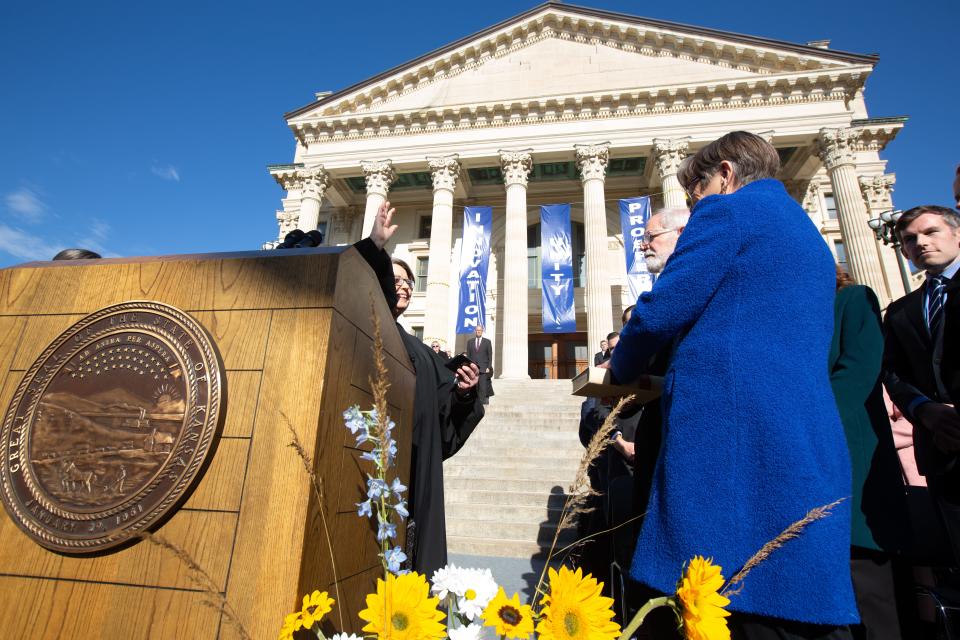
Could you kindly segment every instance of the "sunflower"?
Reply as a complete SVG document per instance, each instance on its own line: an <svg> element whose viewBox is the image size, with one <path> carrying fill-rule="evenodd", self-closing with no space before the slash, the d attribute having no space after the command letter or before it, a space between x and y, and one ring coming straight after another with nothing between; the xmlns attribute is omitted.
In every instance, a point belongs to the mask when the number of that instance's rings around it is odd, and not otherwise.
<svg viewBox="0 0 960 640"><path fill-rule="evenodd" d="M724 584L724 579L721 573L721 567L712 564L711 559L705 559L701 556L696 556L688 563L677 589L677 596L685 637L689 640L730 640L730 633L725 618L731 614L723 608L731 602L718 592Z"/></svg>
<svg viewBox="0 0 960 640"><path fill-rule="evenodd" d="M388 573L386 581L378 578L376 594L369 594L366 598L367 608L359 613L359 617L368 623L361 630L368 633L375 633L380 640L424 640L432 638L445 638L446 629L443 623L444 614L438 610L439 598L429 596L429 586L422 574L410 573L398 576Z"/></svg>
<svg viewBox="0 0 960 640"><path fill-rule="evenodd" d="M329 597L327 592L314 591L312 594L303 596L303 606L301 611L304 628L310 629L323 618L325 614L330 612L335 601Z"/></svg>
<svg viewBox="0 0 960 640"><path fill-rule="evenodd" d="M613 621L614 613L611 607L613 599L601 596L602 584L588 574L584 576L579 568L574 571L563 565L558 572L552 568L549 569L549 594L544 597L545 605L541 613L542 617L537 626L538 637L542 640L612 640L620 635L620 625Z"/></svg>
<svg viewBox="0 0 960 640"><path fill-rule="evenodd" d="M281 629L278 640L292 640L294 633L303 628L303 623L302 610L288 615L284 618L284 623Z"/></svg>
<svg viewBox="0 0 960 640"><path fill-rule="evenodd" d="M528 638L534 631L532 611L530 605L520 605L519 596L516 592L512 598L508 599L503 588L499 587L497 594L485 609L482 616L485 625L495 628L497 634L509 638Z"/></svg>

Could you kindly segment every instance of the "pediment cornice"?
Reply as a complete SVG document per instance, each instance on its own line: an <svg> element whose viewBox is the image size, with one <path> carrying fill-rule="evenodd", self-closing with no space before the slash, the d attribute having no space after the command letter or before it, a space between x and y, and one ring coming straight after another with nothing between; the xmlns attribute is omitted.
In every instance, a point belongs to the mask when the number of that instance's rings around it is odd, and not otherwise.
<svg viewBox="0 0 960 640"><path fill-rule="evenodd" d="M483 128L544 123L737 108L745 108L851 99L859 92L872 69L870 64L817 70L799 73L769 74L714 82L670 85L623 91L575 94L532 98L522 101L476 103L405 111L381 111L370 113L349 113L299 118L288 123L296 138L304 145L350 139L408 135L471 128Z"/></svg>
<svg viewBox="0 0 960 640"><path fill-rule="evenodd" d="M389 111L389 104L397 99L435 83L451 78L546 39L555 38L611 48L650 57L673 58L763 75L777 75L865 65L872 67L876 57L839 52L630 16L586 8L549 2L526 13L329 96L285 115L291 125L302 121L350 114L359 115L372 109Z"/></svg>

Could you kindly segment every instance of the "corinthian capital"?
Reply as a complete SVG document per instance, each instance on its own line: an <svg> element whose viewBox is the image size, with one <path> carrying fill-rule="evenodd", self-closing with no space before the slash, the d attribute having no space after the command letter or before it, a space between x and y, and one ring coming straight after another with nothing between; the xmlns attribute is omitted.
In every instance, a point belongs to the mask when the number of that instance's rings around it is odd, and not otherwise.
<svg viewBox="0 0 960 640"><path fill-rule="evenodd" d="M892 208L892 200L891 195L896 179L895 174L888 174L879 176L867 177L861 176L859 180L865 201L869 209L888 209Z"/></svg>
<svg viewBox="0 0 960 640"><path fill-rule="evenodd" d="M590 180L604 180L609 158L609 143L602 143L593 145L575 145L575 159L583 182Z"/></svg>
<svg viewBox="0 0 960 640"><path fill-rule="evenodd" d="M330 183L330 177L322 165L315 165L298 171L297 176L302 198L311 198L321 201L326 190Z"/></svg>
<svg viewBox="0 0 960 640"><path fill-rule="evenodd" d="M384 160L380 161L361 161L361 167L365 175L366 189L368 194L377 194L386 197L390 186L396 179L396 174L390 160Z"/></svg>
<svg viewBox="0 0 960 640"><path fill-rule="evenodd" d="M531 152L531 149L516 151L500 150L501 167L504 179L505 185L508 186L515 184L527 185L530 172L533 166Z"/></svg>
<svg viewBox="0 0 960 640"><path fill-rule="evenodd" d="M818 151L821 159L828 171L844 165L855 164L857 144L860 136L859 130L848 128L840 128L836 129L824 128L820 130L818 141Z"/></svg>
<svg viewBox="0 0 960 640"><path fill-rule="evenodd" d="M453 191L455 189L457 180L461 169L457 154L435 157L427 157L428 164L432 177L434 191L443 190Z"/></svg>
<svg viewBox="0 0 960 640"><path fill-rule="evenodd" d="M686 155L689 144L689 138L679 138L673 139L657 138L653 140L653 153L659 176L661 181L665 178L677 174L680 163Z"/></svg>

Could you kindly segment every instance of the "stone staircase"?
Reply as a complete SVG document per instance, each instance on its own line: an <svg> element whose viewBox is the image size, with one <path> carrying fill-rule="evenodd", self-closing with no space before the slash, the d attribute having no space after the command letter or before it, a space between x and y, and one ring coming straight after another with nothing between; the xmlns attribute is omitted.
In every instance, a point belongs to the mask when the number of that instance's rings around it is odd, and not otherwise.
<svg viewBox="0 0 960 640"><path fill-rule="evenodd" d="M533 557L549 546L555 533L566 490L572 482L583 451L577 435L581 398L570 395L571 380L494 380L495 396L491 398L484 418L462 450L444 463L444 481L448 546L449 553L509 557ZM573 531L564 531L560 545L574 541Z"/></svg>

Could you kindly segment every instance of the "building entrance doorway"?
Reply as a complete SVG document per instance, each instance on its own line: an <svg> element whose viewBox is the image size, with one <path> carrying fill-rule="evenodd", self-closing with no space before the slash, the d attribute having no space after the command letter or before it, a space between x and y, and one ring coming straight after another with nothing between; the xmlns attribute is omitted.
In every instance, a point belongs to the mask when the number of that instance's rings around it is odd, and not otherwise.
<svg viewBox="0 0 960 640"><path fill-rule="evenodd" d="M587 332L582 332L561 334L549 334L541 333L529 335L529 376L534 379L571 379L588 366L590 355L587 346Z"/></svg>

